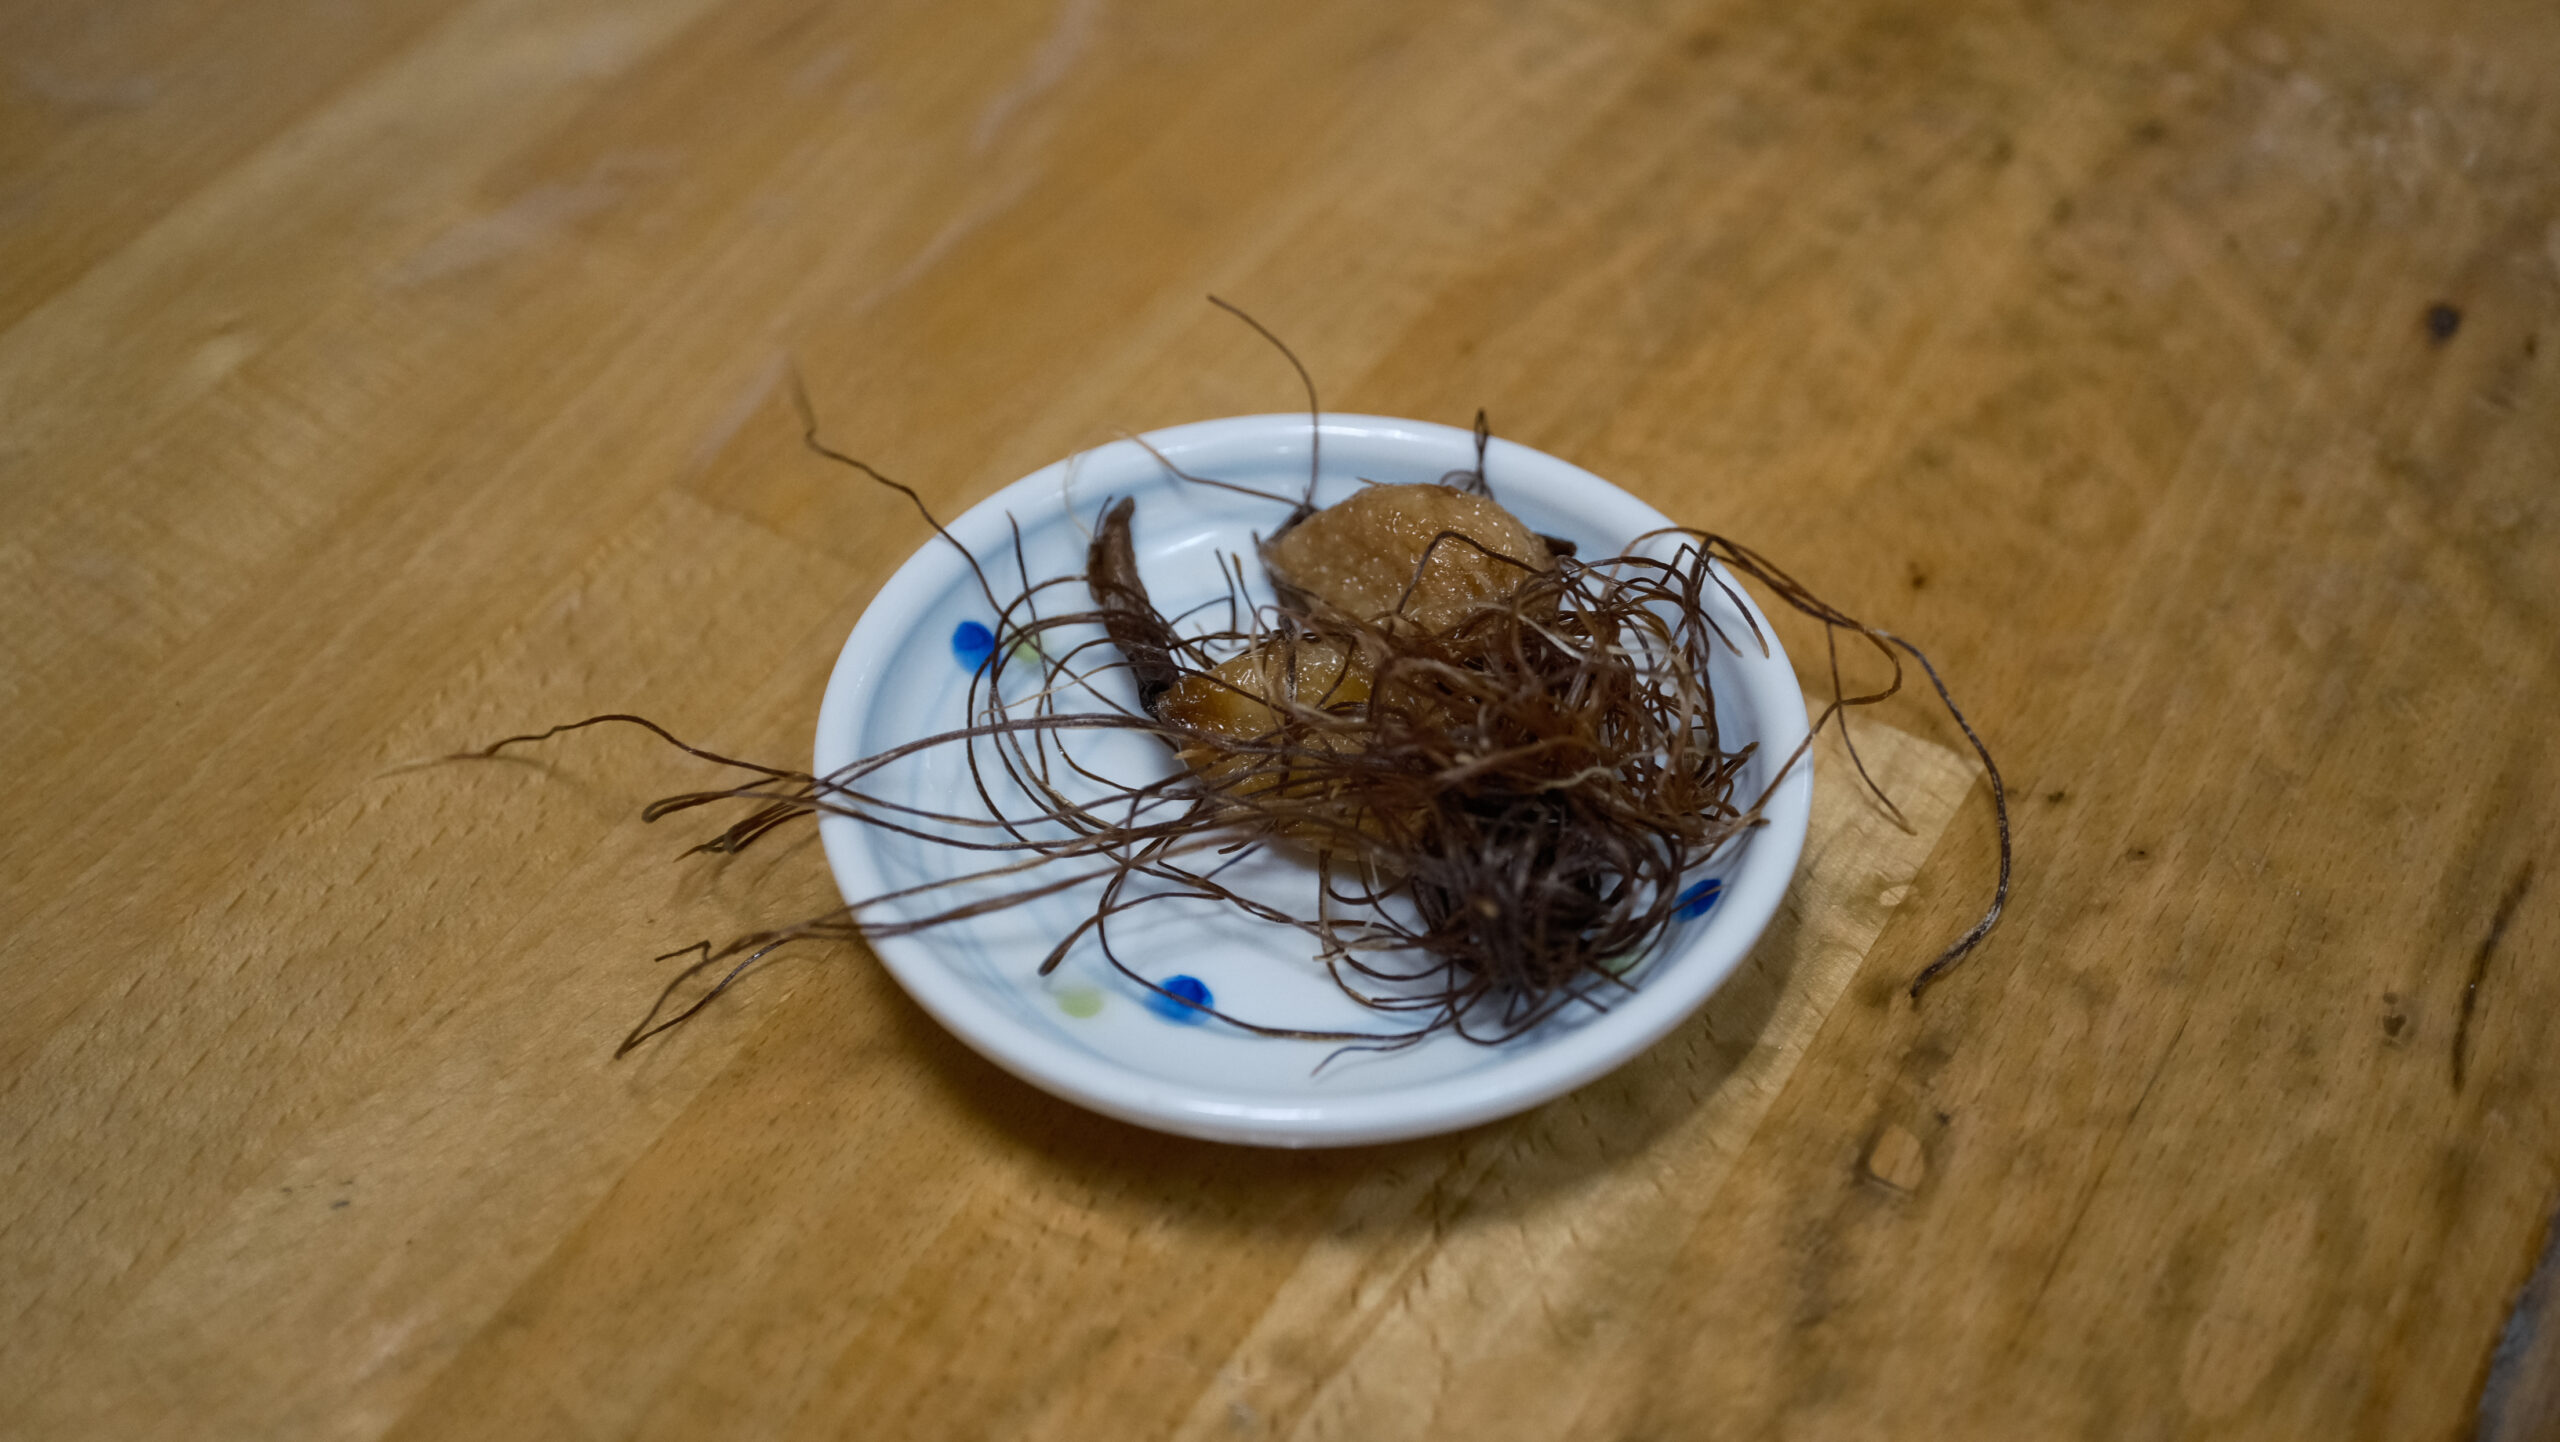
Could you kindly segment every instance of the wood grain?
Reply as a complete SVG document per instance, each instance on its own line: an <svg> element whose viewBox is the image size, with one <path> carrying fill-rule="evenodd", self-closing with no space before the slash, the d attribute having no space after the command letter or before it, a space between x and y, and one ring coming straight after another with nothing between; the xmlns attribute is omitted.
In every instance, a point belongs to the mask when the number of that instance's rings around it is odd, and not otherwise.
<svg viewBox="0 0 2560 1442"><path fill-rule="evenodd" d="M2560 1202L2560 901L2560 646L2560 13L2518 1L2190 0L2171 6L1840 0L1219 8L1121 0L814 6L803 0L431 0L254 8L32 0L0 29L0 739L12 761L0 870L12 1002L0 1021L0 1434L54 1436L734 1435L2531 1437L2553 1435L2547 1222ZM1495 425L1769 552L1839 604L1925 642L2004 761L2018 811L2018 900L1991 945L1915 1009L1899 987L1980 902L1991 818L1951 727L1915 698L1871 733L1917 825L1893 832L1825 777L1825 851L1748 979L1622 1074L1515 1121L1432 1143L1286 1158L1157 1138L1074 1112L974 1061L851 951L794 963L623 1063L607 1057L667 946L827 903L814 848L685 868L633 808L687 774L642 746L592 737L517 765L432 765L456 746L590 710L640 708L723 748L797 756L840 637L925 530L905 508L800 453L783 381L796 363L835 437L953 511L1039 464L1122 431L1296 404L1287 368L1199 297L1214 289L1283 331L1339 408Z"/></svg>

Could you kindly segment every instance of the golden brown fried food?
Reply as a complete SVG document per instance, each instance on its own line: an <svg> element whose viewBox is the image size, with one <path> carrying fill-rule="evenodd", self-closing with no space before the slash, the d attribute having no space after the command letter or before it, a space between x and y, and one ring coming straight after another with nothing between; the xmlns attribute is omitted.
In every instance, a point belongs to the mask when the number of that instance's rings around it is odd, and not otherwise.
<svg viewBox="0 0 2560 1442"><path fill-rule="evenodd" d="M1450 487L1429 483L1371 486L1299 522L1262 547L1262 557L1284 604L1313 618L1373 621L1394 615L1428 633L1445 632L1478 608L1511 595L1532 575L1552 569L1556 560L1547 543L1492 500Z"/></svg>

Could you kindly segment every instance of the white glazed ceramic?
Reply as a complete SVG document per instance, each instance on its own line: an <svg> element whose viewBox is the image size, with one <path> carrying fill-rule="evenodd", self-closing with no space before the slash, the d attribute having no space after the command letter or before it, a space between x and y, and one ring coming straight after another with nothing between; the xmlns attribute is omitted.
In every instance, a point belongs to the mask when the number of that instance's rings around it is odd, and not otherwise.
<svg viewBox="0 0 2560 1442"><path fill-rule="evenodd" d="M1332 1044L1258 1037L1169 1002L1116 974L1088 941L1047 979L1035 970L1054 942L1093 910L1091 890L1066 892L1001 914L876 942L874 949L917 1003L973 1049L1024 1080L1091 1109L1154 1129L1231 1142L1293 1147L1385 1142L1454 1130L1527 1109L1600 1077L1669 1033L1739 965L1778 907L1802 851L1811 795L1810 760L1798 763L1766 800L1767 824L1712 857L1692 877L1721 882L1703 915L1677 923L1661 949L1629 974L1637 986L1603 1011L1579 1009L1499 1047L1439 1035L1397 1053L1340 1055ZM1141 445L1123 440L1054 464L1010 486L949 525L1008 597L1017 588L1013 520L1031 579L1080 574L1090 530L1109 498L1135 496L1139 571L1167 615L1224 592L1216 557L1241 551L1255 587L1264 584L1250 541L1284 519L1282 506L1174 479ZM962 559L938 538L913 555L874 599L849 638L824 698L814 750L817 774L962 723L969 681L991 611ZM1388 1021L1341 996L1298 934L1203 902L1143 907L1113 933L1118 953L1149 978L1196 977L1220 1011L1294 1028L1379 1030ZM1666 518L1585 470L1497 439L1485 467L1495 496L1535 530L1575 541L1586 558L1614 555ZM1321 420L1322 504L1369 481L1428 481L1474 465L1473 436L1456 428L1405 420L1330 414ZM1789 663L1755 608L1771 652L1718 653L1711 674L1726 744L1762 743L1738 789L1757 794L1807 734L1807 715ZM1304 414L1221 419L1154 432L1146 441L1184 469L1294 496L1305 485L1310 427ZM821 822L823 844L844 896L861 899L963 869L950 851L831 815ZM866 782L875 795L951 810L972 794L957 748L940 748ZM1174 764L1150 738L1089 732L1104 739L1077 754L1126 776L1157 774ZM1311 869L1295 858L1271 857L1257 882L1280 894L1311 884ZM1090 605L1080 586L1060 587L1043 609L1053 614ZM1751 631L1728 606L1718 620L1738 639Z"/></svg>

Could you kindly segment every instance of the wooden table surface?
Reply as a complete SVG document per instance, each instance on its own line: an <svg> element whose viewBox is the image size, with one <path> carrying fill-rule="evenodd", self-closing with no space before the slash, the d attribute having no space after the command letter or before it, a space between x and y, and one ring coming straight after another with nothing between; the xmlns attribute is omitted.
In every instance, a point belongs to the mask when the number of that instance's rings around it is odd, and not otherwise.
<svg viewBox="0 0 2560 1442"><path fill-rule="evenodd" d="M821 6L802 0L295 0L263 6L29 0L0 15L0 716L8 753L0 1074L0 1433L15 1437L2515 1437L2560 1435L2560 1279L2536 1275L2560 1184L2560 857L2551 850L2560 749L2560 10L2526 0L2124 5L1828 0L1186 7L1121 0ZM1292 1155L1173 1140L1092 1117L1010 1079L942 1033L853 946L777 964L674 1035L613 1061L674 944L819 910L833 898L813 844L685 864L638 805L708 774L632 736L586 735L523 765L432 764L454 748L598 710L637 709L733 752L799 759L835 648L878 584L928 534L904 504L801 451L784 378L796 362L832 436L954 511L1044 462L1130 430L1298 404L1286 366L1201 297L1215 290L1286 335L1336 408L1465 423L1471 415L1779 557L1835 602L1929 644L2007 769L2016 816L2017 899L1993 942L1915 1009L1899 987L1977 907L1991 862L1991 801L1928 706L1895 702L1872 733L1930 825L1886 836L1825 771L1827 861L1736 989L1624 1072L1512 1121L1402 1146Z"/></svg>

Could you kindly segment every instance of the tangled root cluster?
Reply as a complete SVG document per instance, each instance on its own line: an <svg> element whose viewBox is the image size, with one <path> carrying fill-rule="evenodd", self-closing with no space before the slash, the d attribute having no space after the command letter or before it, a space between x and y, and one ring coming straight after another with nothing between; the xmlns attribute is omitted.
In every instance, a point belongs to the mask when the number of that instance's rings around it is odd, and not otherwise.
<svg viewBox="0 0 2560 1442"><path fill-rule="evenodd" d="M797 819L829 813L983 858L957 875L861 901L792 926L689 949L697 957L624 1046L689 1017L748 967L793 941L912 934L1098 883L1094 911L1044 959L1045 974L1090 933L1111 966L1157 990L1113 949L1111 925L1137 907L1180 899L1221 901L1259 920L1300 931L1347 994L1402 1023L1384 1032L1313 1031L1212 1010L1225 1021L1261 1034L1395 1048L1445 1030L1488 1044L1517 1036L1573 1005L1603 1005L1684 911L1683 878L1758 821L1767 790L1737 790L1755 747L1724 745L1709 679L1712 651L1763 645L1748 609L1734 603L1725 570L1752 579L1802 614L1927 664L1907 643L1839 614L1755 552L1710 532L1671 532L1648 550L1587 562L1565 556L1447 631L1234 606L1235 625L1183 634L1123 583L1105 547L1128 532L1126 503L1102 528L1088 573L1028 584L1000 602L991 651L970 685L969 724L897 747L824 777L702 751L635 715L603 716L496 744L479 755L605 721L639 724L694 755L753 774L745 784L667 796L645 810L650 821L718 802L748 811L695 850L734 853ZM884 768L946 746L965 757L975 805L937 812L885 799L868 788ZM1311 915L1288 912L1221 880L1240 860L1275 846L1313 857L1321 896ZM1189 763L1132 784L1107 776L1078 757L1096 732L1146 733ZM1237 657L1252 657L1254 732L1184 723L1168 696L1237 690ZM1914 996L1989 931L1996 909L1914 982ZM735 965L689 1005L660 1015L695 974L727 961ZM1835 699L1815 729L1894 693ZM1751 627L1737 636L1716 621L1719 612ZM1061 595L1085 604L1044 610Z"/></svg>
<svg viewBox="0 0 2560 1442"><path fill-rule="evenodd" d="M1094 909L1047 954L1044 975L1090 935L1106 962L1143 987L1255 1033L1393 1050L1442 1032L1498 1044L1578 1005L1605 1007L1693 902L1682 880L1759 821L1776 779L1744 794L1756 749L1720 736L1710 675L1714 651L1767 647L1731 578L1745 577L1825 628L1834 692L1813 733L1899 691L1906 656L1918 664L1984 763L1999 821L2000 875L1990 909L1910 984L1914 998L1988 934L2005 904L2011 863L2005 795L1996 767L1925 655L1905 640L1839 612L1753 550L1711 532L1677 528L1639 539L1625 554L1589 561L1501 516L1537 555L1529 562L1456 528L1428 537L1393 608L1365 616L1300 593L1274 565L1280 603L1250 604L1239 559L1217 629L1158 612L1133 561L1130 500L1104 514L1083 572L1000 588L950 533L997 618L960 727L900 745L822 777L692 747L645 717L615 713L497 742L476 757L607 722L639 725L690 754L748 774L744 783L666 797L643 812L650 821L712 804L744 806L744 814L693 850L730 854L802 818L833 814L973 858L955 874L865 899L790 926L668 954L694 958L624 1041L623 1050L695 1014L753 965L795 941L909 935L1086 888ZM1256 920L1301 932L1344 993L1389 1019L1380 1031L1309 1030L1227 1013L1160 989L1115 950L1112 925L1138 908L1177 901L1220 903ZM948 747L962 756L973 794L948 811L892 800L874 789L884 769ZM1292 911L1228 882L1238 864L1275 847L1310 857L1318 877L1313 907ZM1132 781L1104 774L1088 752L1107 732L1151 735L1179 760ZM1428 626L1412 620L1429 568L1454 557L1479 578L1466 603ZM1845 632L1891 662L1892 682L1869 695L1841 695L1838 640ZM913 490L821 442L802 399L809 445L923 505ZM1489 502L1480 415L1476 465L1442 484ZM1282 530L1314 514L1316 459ZM679 1006L675 999L725 963L718 980ZM1167 464L1183 481L1247 490ZM1764 773L1779 779L1801 761L1802 747Z"/></svg>

